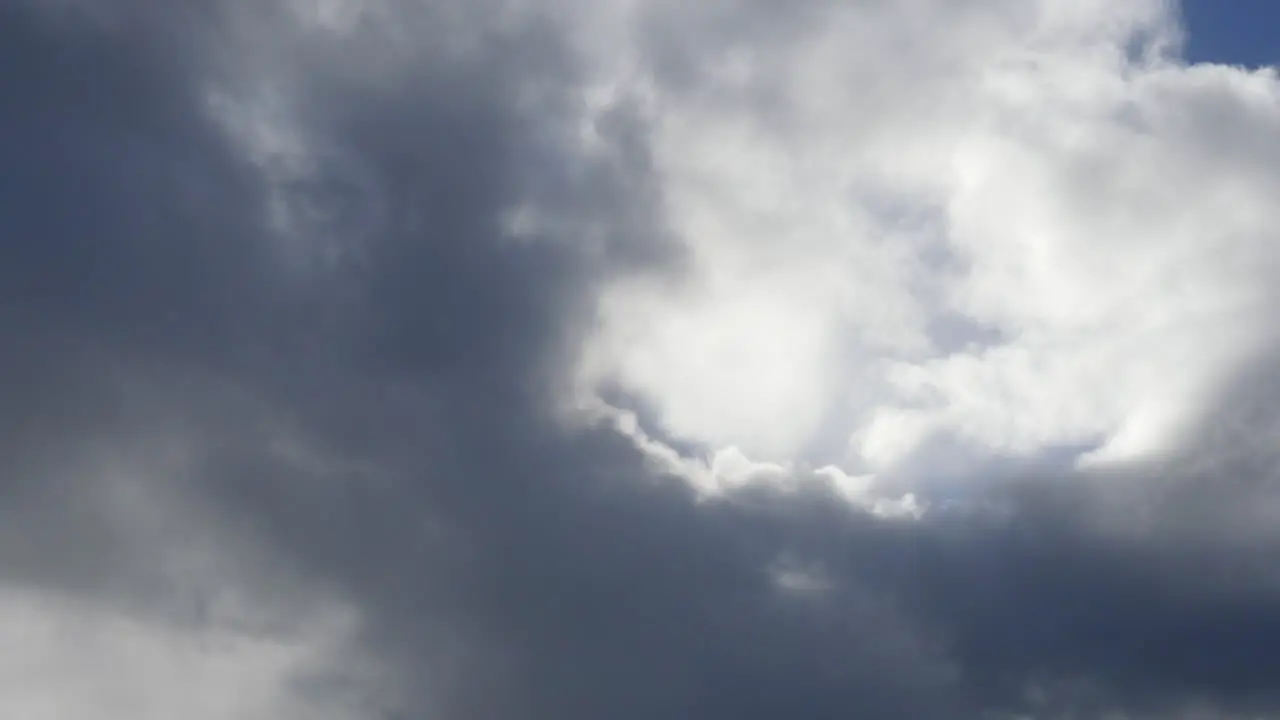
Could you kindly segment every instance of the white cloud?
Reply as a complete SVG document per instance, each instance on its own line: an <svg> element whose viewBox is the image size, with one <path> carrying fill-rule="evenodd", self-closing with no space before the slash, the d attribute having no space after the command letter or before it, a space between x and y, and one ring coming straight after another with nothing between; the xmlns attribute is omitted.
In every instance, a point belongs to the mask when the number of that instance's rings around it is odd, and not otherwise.
<svg viewBox="0 0 1280 720"><path fill-rule="evenodd" d="M821 3L776 19L752 3L614 5L587 25L608 43L584 42L612 95L643 97L668 225L689 252L688 274L679 279L623 278L602 292L599 328L582 354L581 386L619 385L655 406L662 433L784 466L846 438L849 454L817 458L863 473L893 468L923 451L923 441L940 433L969 444L976 454L1027 456L1061 446L1098 446L1080 462L1132 459L1168 449L1230 373L1270 343L1266 314L1276 282L1280 136L1280 86L1274 72L1185 64L1173 53L1179 33L1174 8L1163 2L918 2Z"/></svg>
<svg viewBox="0 0 1280 720"><path fill-rule="evenodd" d="M349 704L335 704L332 694L307 692L307 684L330 678L350 631L350 618L335 612L304 625L301 633L279 637L221 628L190 629L152 617L130 615L103 606L45 593L7 589L0 591L0 642L5 650L0 656L0 715L33 720L158 720L179 717L195 720L289 720L360 717L361 710Z"/></svg>

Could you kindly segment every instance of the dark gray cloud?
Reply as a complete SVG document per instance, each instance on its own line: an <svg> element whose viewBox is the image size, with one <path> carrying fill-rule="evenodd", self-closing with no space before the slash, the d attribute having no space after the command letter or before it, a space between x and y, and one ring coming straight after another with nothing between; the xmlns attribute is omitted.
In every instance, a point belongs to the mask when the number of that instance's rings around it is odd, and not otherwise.
<svg viewBox="0 0 1280 720"><path fill-rule="evenodd" d="M483 52L402 58L378 21L336 37L263 9L251 24L208 2L187 14L125 5L112 23L80 25L12 6L0 11L0 163L1 451L2 583L45 587L185 616L226 577L184 586L168 572L166 548L206 532L239 571L267 576L282 618L309 593L335 593L366 616L361 643L404 676L410 691L381 716L450 718L1081 717L1280 712L1274 678L1280 676L1280 591L1270 566L1280 542L1268 525L1272 446L1257 443L1269 417L1266 368L1212 411L1181 460L1107 477L990 483L916 521L885 520L854 510L816 483L791 493L758 487L703 503L677 481L653 476L630 443L604 430L569 432L555 422L552 403L568 353L589 322L593 288L613 272L678 271L680 257L660 240L642 116L622 107L603 130L611 148L604 160L583 159L556 142L581 69L552 26L533 21L484 36ZM246 88L245 56L288 79L289 126L305 136L314 164L304 174L274 175L219 123L207 104L209 87ZM144 492L197 506L202 524L163 516L169 501L124 512L104 499L103 457L125 453L137 473L170 435L182 438L183 471L146 480ZM534 243L503 235L503 213L530 197L570 219ZM281 243L318 243L324 232L359 236L358 252L301 269L281 258ZM399 68L372 79L346 63L353 53ZM283 229L272 222L272 200L282 200L308 220ZM543 90L537 103L518 100L534 84ZM601 252L581 251L592 230Z"/></svg>

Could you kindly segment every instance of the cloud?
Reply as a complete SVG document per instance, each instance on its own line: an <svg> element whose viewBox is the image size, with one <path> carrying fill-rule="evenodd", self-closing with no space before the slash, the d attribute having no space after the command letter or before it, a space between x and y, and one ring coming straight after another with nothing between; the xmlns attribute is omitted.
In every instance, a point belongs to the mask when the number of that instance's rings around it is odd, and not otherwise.
<svg viewBox="0 0 1280 720"><path fill-rule="evenodd" d="M0 634L8 649L0 674L0 707L16 716L58 718L166 718L176 714L194 718L255 718L352 717L361 712L356 706L342 714L323 697L310 701L305 692L291 693L288 688L311 681L333 682L322 674L342 636L323 626L307 631L303 638L279 640L225 631L190 631L80 605L66 599L16 594L0 601Z"/></svg>
<svg viewBox="0 0 1280 720"><path fill-rule="evenodd" d="M85 17L13 5L0 25L0 100L15 116L0 142L0 236L0 326L7 351L0 367L0 634L24 650L0 667L0 705L59 718L98 716L457 718L732 717L1249 717L1276 714L1275 458L1274 347L1264 320L1270 293L1275 76L1179 61L1175 12L1163 3L819 2L783 12L766 3L292 2L273 6L212 0L172 9L127 1Z"/></svg>
<svg viewBox="0 0 1280 720"><path fill-rule="evenodd" d="M589 344L582 368L585 383L616 382L652 403L663 432L716 448L732 445L763 462L816 457L860 471L893 472L937 436L957 438L975 453L1025 457L1063 446L1094 447L1081 461L1119 461L1167 451L1233 369L1270 346L1266 316L1275 264L1271 208L1278 87L1273 71L1186 65L1178 59L1176 16L1164 4L992 3L815 3L775 24L753 8L717 4L697 11L659 5L636 12L664 34L633 33L630 46L600 50L632 58L614 83L645 92L653 109L654 168L664 189L666 219L692 259L679 287L644 278L617 281L601 297L601 327Z"/></svg>
<svg viewBox="0 0 1280 720"><path fill-rule="evenodd" d="M97 373L61 369L44 376L77 387L70 397L54 398L56 384L41 384L42 402L19 407L53 409L59 399L108 404L110 408L74 426L74 411L36 419L15 445L6 443L0 561L0 633L9 651L0 669L0 707L12 714L54 718L196 717L221 718L378 717L380 707L396 702L392 671L360 649L361 609L332 589L300 575L243 519L210 504L194 478L207 472L227 437L155 392L158 378L93 377ZM105 387L119 383L128 389L121 393ZM146 400L120 398L141 391Z"/></svg>

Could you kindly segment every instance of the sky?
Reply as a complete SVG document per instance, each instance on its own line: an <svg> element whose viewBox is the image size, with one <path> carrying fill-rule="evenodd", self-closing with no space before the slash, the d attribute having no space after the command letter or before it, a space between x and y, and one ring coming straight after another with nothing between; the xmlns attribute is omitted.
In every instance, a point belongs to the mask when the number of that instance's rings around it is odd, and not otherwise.
<svg viewBox="0 0 1280 720"><path fill-rule="evenodd" d="M1194 61L1214 62L1252 67L1274 65L1280 62L1280 44L1269 30L1280 18L1280 8L1265 0L1236 0L1226 3L1209 0L1182 0L1179 7L1187 34L1185 57Z"/></svg>
<svg viewBox="0 0 1280 720"><path fill-rule="evenodd" d="M797 4L719 0L189 0L14 0L0 5L0 647L0 716L51 720L379 720L885 718L912 720L1237 720L1280 717L1280 375L1273 309L1280 298L1280 89L1265 3L1143 0L811 0Z"/></svg>

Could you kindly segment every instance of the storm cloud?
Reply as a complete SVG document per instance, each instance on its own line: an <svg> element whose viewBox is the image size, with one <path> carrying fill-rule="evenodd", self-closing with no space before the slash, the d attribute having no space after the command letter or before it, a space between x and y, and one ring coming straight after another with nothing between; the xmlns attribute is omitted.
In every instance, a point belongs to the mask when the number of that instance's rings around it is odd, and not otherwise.
<svg viewBox="0 0 1280 720"><path fill-rule="evenodd" d="M1275 300L1280 88L1274 72L1185 62L1177 8L1161 2L724 2L341 0L12 3L0 8L0 627L0 708L8 715L57 718L941 718L1235 718L1280 716L1280 618L1277 375L1269 312Z"/></svg>

